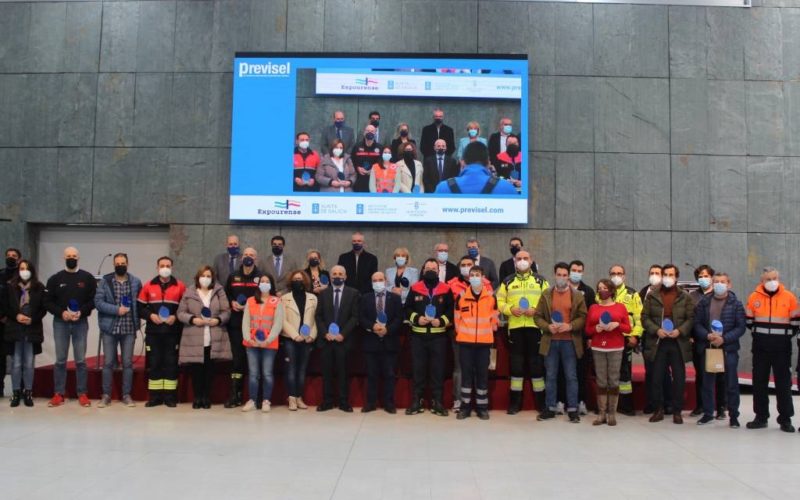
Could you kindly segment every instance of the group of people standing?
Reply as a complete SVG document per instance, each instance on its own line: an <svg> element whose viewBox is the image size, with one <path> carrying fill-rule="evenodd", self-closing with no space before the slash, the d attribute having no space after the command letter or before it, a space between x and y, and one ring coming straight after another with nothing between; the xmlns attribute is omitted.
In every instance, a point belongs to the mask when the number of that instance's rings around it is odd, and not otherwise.
<svg viewBox="0 0 800 500"><path fill-rule="evenodd" d="M517 193L521 185L521 144L519 136L514 133L512 120L506 116L500 120L498 130L487 139L480 135L480 123L471 120L466 126L466 135L457 142L452 128L444 123L444 111L437 107L433 112L433 122L422 128L419 145L412 134L408 123L400 122L396 127L391 143L387 142L389 138L380 128L381 116L378 111L370 112L368 121L358 139L353 128L346 125L344 111L338 110L333 113L333 123L323 129L319 138L320 150L312 149L312 135L305 131L296 133L293 166L293 190L299 192L431 193L437 192L437 186L461 175L461 161L468 165L475 161L467 152L467 147L475 142L487 148L489 160L485 166L489 174L509 182L509 193Z"/></svg>
<svg viewBox="0 0 800 500"><path fill-rule="evenodd" d="M499 340L508 343L510 372L509 415L521 412L525 379L529 377L540 421L549 420L566 410L568 420L576 424L586 412L587 384L594 367L598 415L593 425L617 425L617 412L633 416L632 353L641 351L645 358L647 406L650 422L660 422L670 413L675 424L682 424L687 361L695 364L699 425L728 417L730 427L739 427L738 343L748 327L753 337L753 382L755 419L746 426L755 429L768 426L768 377L774 372L780 430L792 433L791 340L800 326L800 307L795 296L780 283L777 269L767 267L745 305L735 295L729 275L704 264L695 270L696 287L690 292L678 285L679 269L672 264L650 266L648 285L638 291L627 285L625 267L614 264L594 288L583 282L584 262L556 262L550 282L543 276L519 237L509 239L510 258L498 265L481 253L479 240L468 238L464 256L451 263L448 244L439 242L419 269L412 266L409 250L400 246L393 253L391 266L380 272L377 257L366 250L363 233L351 236L351 250L340 255L336 264L328 269L319 250L309 249L301 260L287 251L284 236L271 238L271 255L261 259L253 247L241 249L236 235L228 236L226 252L198 269L189 287L172 275L173 260L167 256L157 259L156 276L145 282L129 273L126 254L114 254L114 271L98 281L79 267L79 251L71 246L64 251L65 268L41 284L34 265L13 248L7 250L0 311L13 358L11 406L32 405L33 359L43 340L42 320L51 312L56 353L52 407L64 405L67 352L71 341L74 350L79 404L88 406L85 357L89 315L96 309L105 352L100 408L111 404L112 376L120 350L123 372L122 403L132 407L133 342L144 320L149 399L145 406L176 406L179 365L190 368L195 409L210 408L210 389L217 362L231 360L230 387L225 407L270 412L274 382L273 367L278 351L285 355L289 411L309 408L303 399L307 363L312 349L319 349L324 395L316 411L340 410L350 412L347 365L358 335L367 364L367 391L362 413L376 410L380 399L385 412L396 413L394 390L401 333L407 325L412 358L413 399L405 414L449 415L443 397L447 349L454 350L453 407L459 418L489 419L489 376L493 348ZM706 358L716 349L717 366L711 369ZM244 399L245 374L249 388Z"/></svg>

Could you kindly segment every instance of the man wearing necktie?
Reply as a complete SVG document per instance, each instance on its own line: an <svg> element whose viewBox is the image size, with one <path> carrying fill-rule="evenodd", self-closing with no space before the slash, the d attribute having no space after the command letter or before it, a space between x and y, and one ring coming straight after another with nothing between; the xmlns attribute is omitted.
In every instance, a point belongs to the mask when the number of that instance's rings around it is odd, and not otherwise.
<svg viewBox="0 0 800 500"><path fill-rule="evenodd" d="M439 182L459 175L460 169L458 162L447 153L447 144L445 139L437 139L434 143L434 149L433 154L424 158L423 163L423 183L425 192L433 192Z"/></svg>
<svg viewBox="0 0 800 500"><path fill-rule="evenodd" d="M360 302L359 322L364 332L362 345L367 367L367 397L361 413L373 412L377 407L378 385L382 382L383 409L388 413L395 414L394 390L396 381L395 373L399 348L399 332L403 319L403 306L399 295L388 291L384 274L376 271L371 278L373 291L363 295Z"/></svg>
<svg viewBox="0 0 800 500"><path fill-rule="evenodd" d="M336 265L330 270L331 284L320 295L316 315L318 334L317 345L320 350L320 354L323 382L323 402L317 407L317 411L326 411L334 408L334 378L338 384L339 409L349 413L353 411L348 400L347 355L352 343L351 339L358 321L359 294L357 290L345 285L346 273L344 266Z"/></svg>
<svg viewBox="0 0 800 500"><path fill-rule="evenodd" d="M242 262L240 253L239 240L238 236L232 234L227 237L226 247L226 251L217 255L214 259L214 266L213 264L214 275L219 283L224 286L227 282L229 276L233 274L238 269Z"/></svg>
<svg viewBox="0 0 800 500"><path fill-rule="evenodd" d="M278 295L280 296L288 292L288 285L287 278L289 273L298 268L297 264L290 256L285 253L285 246L286 242L284 237L280 235L272 236L271 245L272 257L266 259L264 267L265 272L272 275L275 279L276 290Z"/></svg>

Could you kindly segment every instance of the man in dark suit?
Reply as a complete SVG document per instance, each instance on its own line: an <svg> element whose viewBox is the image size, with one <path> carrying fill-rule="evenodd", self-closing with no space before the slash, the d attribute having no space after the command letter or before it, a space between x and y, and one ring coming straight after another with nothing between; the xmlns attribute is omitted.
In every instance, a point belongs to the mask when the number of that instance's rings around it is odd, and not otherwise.
<svg viewBox="0 0 800 500"><path fill-rule="evenodd" d="M447 142L443 139L437 139L434 144L434 154L424 158L423 167L423 176L424 192L429 193L434 192L438 183L447 179L458 176L460 172L460 165L453 157L447 154Z"/></svg>
<svg viewBox="0 0 800 500"><path fill-rule="evenodd" d="M284 250L285 246L285 237L276 234L271 240L271 249L272 255L265 258L262 264L262 270L275 278L276 291L280 296L288 291L288 284L287 279L289 274L298 268L296 260L285 254Z"/></svg>
<svg viewBox="0 0 800 500"><path fill-rule="evenodd" d="M374 273L378 271L378 260L376 256L367 252L364 248L364 238L363 234L359 232L355 232L352 236L351 241L353 250L340 255L337 263L345 268L347 277L346 280L346 285L356 289L361 293L367 293L372 290L371 277Z"/></svg>
<svg viewBox="0 0 800 500"><path fill-rule="evenodd" d="M457 266L448 260L449 254L449 244L441 242L434 245L434 253L433 257L436 261L438 268L439 281L445 283L456 277L460 276L460 272Z"/></svg>
<svg viewBox="0 0 800 500"><path fill-rule="evenodd" d="M235 235L230 235L227 237L226 252L219 254L215 257L213 262L214 274L217 280L221 285L225 286L229 276L238 269L242 262L242 258L240 255L239 238Z"/></svg>
<svg viewBox="0 0 800 500"><path fill-rule="evenodd" d="M494 290L498 289L500 282L496 266L493 260L483 255L480 250L480 244L478 238L472 237L467 240L466 247L467 253L473 260L476 266L483 268L483 276L490 281Z"/></svg>
<svg viewBox="0 0 800 500"><path fill-rule="evenodd" d="M358 321L359 294L357 290L345 285L346 271L341 265L336 265L330 271L331 285L320 294L316 316L318 334L317 345L320 350L320 356L323 380L323 403L317 407L317 411L326 411L334 408L334 376L337 380L339 401L339 409L350 414L353 410L348 401L347 356ZM338 324L339 332L331 332L333 323Z"/></svg>
<svg viewBox="0 0 800 500"><path fill-rule="evenodd" d="M382 379L383 385L383 408L387 413L395 414L396 410L394 397L395 375L399 345L399 331L404 318L403 306L400 296L387 290L385 278L383 272L377 272L372 275L372 291L361 296L359 322L365 333L362 346L365 355L367 367L367 400L361 413L373 412L377 406L378 383ZM386 316L383 323L379 321L379 314L382 310Z"/></svg>
<svg viewBox="0 0 800 500"><path fill-rule="evenodd" d="M343 111L338 110L333 113L333 124L325 127L320 135L321 144L318 146L323 155L330 153L331 143L335 140L340 139L343 143L344 151L350 151L355 142L355 134L353 128L345 125L345 115Z"/></svg>
<svg viewBox="0 0 800 500"><path fill-rule="evenodd" d="M496 170L499 166L499 160L497 159L497 155L506 151L506 139L513 134L513 124L511 119L507 117L504 117L500 119L498 131L490 135L488 145L490 161Z"/></svg>
<svg viewBox="0 0 800 500"><path fill-rule="evenodd" d="M509 239L509 247L512 258L502 262L499 269L498 277L501 283L508 276L516 273L514 257L518 251L524 249L524 244L520 237L515 236ZM536 263L532 260L531 265L531 271L538 274L538 268Z"/></svg>
<svg viewBox="0 0 800 500"><path fill-rule="evenodd" d="M433 110L433 123L425 126L422 130L420 143L420 147L423 157L427 157L434 154L434 146L437 139L444 139L446 143L446 151L447 155L452 155L455 151L455 140L453 128L443 124L444 116L444 112L440 107Z"/></svg>

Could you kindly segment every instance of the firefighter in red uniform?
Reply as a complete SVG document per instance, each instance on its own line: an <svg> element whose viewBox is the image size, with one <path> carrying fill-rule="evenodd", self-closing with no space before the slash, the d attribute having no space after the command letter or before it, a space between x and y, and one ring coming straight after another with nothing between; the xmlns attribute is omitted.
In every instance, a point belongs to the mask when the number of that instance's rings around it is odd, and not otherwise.
<svg viewBox="0 0 800 500"><path fill-rule="evenodd" d="M169 407L175 407L177 402L178 354L182 325L176 318L176 313L185 289L185 284L172 276L173 260L165 255L157 260L158 275L142 287L138 299L141 317L146 319L145 340L149 399L145 407L157 406L164 404Z"/></svg>

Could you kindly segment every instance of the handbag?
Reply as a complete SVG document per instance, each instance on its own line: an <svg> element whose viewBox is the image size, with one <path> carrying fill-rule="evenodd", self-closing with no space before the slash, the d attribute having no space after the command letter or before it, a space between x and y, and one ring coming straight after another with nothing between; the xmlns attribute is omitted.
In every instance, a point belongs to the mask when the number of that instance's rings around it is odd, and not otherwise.
<svg viewBox="0 0 800 500"><path fill-rule="evenodd" d="M705 352L705 371L708 373L725 373L724 362L724 349L708 347Z"/></svg>

